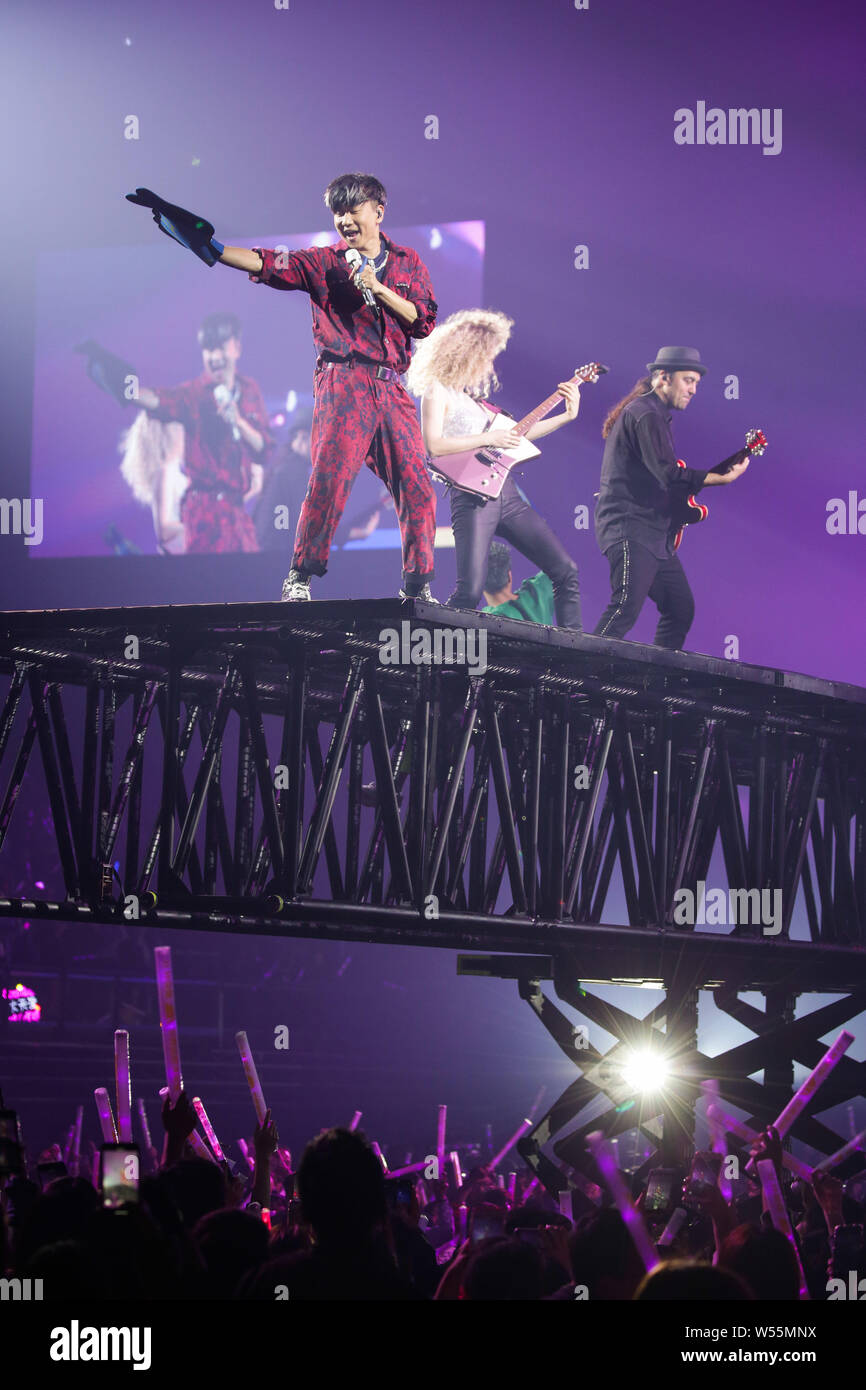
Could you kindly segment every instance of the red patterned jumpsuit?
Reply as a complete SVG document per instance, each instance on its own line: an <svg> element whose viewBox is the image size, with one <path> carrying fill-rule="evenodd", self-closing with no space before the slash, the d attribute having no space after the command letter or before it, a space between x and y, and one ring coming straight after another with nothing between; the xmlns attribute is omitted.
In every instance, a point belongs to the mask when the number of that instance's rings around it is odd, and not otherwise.
<svg viewBox="0 0 866 1390"><path fill-rule="evenodd" d="M262 272L249 278L277 289L305 291L311 299L313 339L318 353L314 387L315 397L311 440L312 474L298 523L292 567L309 575L325 574L331 543L354 481L365 461L383 482L393 498L401 529L404 578L426 583L434 573L435 498L414 403L398 380L379 379L374 372L380 367L402 375L409 365L411 339L427 337L435 325L437 307L427 269L414 250L399 246L379 234L388 255L379 279L397 294L413 303L418 315L412 326L405 326L381 304L378 317L354 285L345 258L346 242L289 253L256 248L263 261Z"/></svg>

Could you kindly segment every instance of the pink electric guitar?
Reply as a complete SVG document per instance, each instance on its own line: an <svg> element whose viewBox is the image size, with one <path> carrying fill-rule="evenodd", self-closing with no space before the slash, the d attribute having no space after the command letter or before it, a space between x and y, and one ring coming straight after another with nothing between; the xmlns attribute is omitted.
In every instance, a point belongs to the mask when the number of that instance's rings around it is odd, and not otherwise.
<svg viewBox="0 0 866 1390"><path fill-rule="evenodd" d="M525 460L539 455L540 451L525 436L532 427L550 413L562 398L559 392L554 392L530 413L518 422L504 412L494 413L485 429L513 428L523 437L518 445L512 449L484 448L479 450L437 457L430 465L435 477L482 498L498 498L510 471ZM590 363L576 370L573 376L582 382L595 383L609 368L598 363Z"/></svg>
<svg viewBox="0 0 866 1390"><path fill-rule="evenodd" d="M679 549L686 526L702 522L707 518L709 510L707 506L696 501L694 495L690 495L687 499L674 505L672 515L672 525L677 528L674 541L674 550ZM758 456L764 453L767 446L766 438L761 430L754 429L747 432L745 447L711 470L717 473L724 473L750 455ZM682 468L688 467L683 460L677 459L677 465Z"/></svg>

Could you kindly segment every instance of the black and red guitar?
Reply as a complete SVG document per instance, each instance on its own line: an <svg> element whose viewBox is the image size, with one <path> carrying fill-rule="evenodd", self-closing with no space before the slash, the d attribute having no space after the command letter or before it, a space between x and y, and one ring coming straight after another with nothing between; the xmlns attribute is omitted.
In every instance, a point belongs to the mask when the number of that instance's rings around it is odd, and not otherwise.
<svg viewBox="0 0 866 1390"><path fill-rule="evenodd" d="M707 506L696 501L694 495L689 495L687 499L675 501L672 510L672 525L676 530L674 542L674 551L678 549L681 543L685 527L704 521L707 517L709 510ZM762 431L757 428L747 431L745 447L741 449L711 470L722 475L749 456L760 456L767 447L767 441ZM677 459L677 465L682 468L688 467L683 460Z"/></svg>

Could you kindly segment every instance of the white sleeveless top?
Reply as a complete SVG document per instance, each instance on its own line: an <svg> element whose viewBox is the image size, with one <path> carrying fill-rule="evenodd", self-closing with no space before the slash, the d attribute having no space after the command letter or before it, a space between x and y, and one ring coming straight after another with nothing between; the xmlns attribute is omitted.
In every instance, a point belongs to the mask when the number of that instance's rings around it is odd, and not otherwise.
<svg viewBox="0 0 866 1390"><path fill-rule="evenodd" d="M443 437L453 437L477 435L483 432L491 418L491 414L495 414L464 392L446 388L448 401L442 431Z"/></svg>

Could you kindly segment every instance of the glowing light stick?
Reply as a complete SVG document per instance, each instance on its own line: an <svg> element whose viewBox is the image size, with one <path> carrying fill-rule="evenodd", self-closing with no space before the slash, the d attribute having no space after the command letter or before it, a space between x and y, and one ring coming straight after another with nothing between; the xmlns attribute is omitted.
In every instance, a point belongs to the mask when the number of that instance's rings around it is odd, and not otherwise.
<svg viewBox="0 0 866 1390"><path fill-rule="evenodd" d="M109 1098L108 1092L104 1087L94 1089L94 1094L104 1141L106 1143L117 1143L117 1132Z"/></svg>
<svg viewBox="0 0 866 1390"><path fill-rule="evenodd" d="M267 1108L246 1033L240 1030L235 1036L235 1040L238 1046L247 1082L249 1086L259 1125L263 1125L267 1112Z"/></svg>
<svg viewBox="0 0 866 1390"><path fill-rule="evenodd" d="M525 1201L539 1184L539 1180L536 1176L528 1185L523 1194L523 1201Z"/></svg>
<svg viewBox="0 0 866 1390"><path fill-rule="evenodd" d="M510 1150L528 1130L532 1128L533 1121L529 1119L524 1119L521 1125L508 1141L489 1162L486 1166L493 1171L498 1164Z"/></svg>
<svg viewBox="0 0 866 1390"><path fill-rule="evenodd" d="M144 1100L140 1097L137 1102L137 1107L141 1126L146 1147L149 1151L158 1168L158 1155L152 1140Z"/></svg>
<svg viewBox="0 0 866 1390"><path fill-rule="evenodd" d="M247 1164L251 1171L254 1171L255 1165L254 1161L250 1155L247 1143L244 1139L239 1139L237 1142L240 1150Z"/></svg>
<svg viewBox="0 0 866 1390"><path fill-rule="evenodd" d="M79 1105L76 1110L75 1129L72 1151L72 1156L71 1171L73 1176L78 1176L80 1168L80 1151L84 1109L84 1105Z"/></svg>
<svg viewBox="0 0 866 1390"><path fill-rule="evenodd" d="M659 1239L658 1246L665 1247L671 1245L688 1219L687 1209L678 1206L674 1211Z"/></svg>
<svg viewBox="0 0 866 1390"><path fill-rule="evenodd" d="M724 1129L716 1120L710 1117L708 1107L707 1112L710 1135L710 1148L712 1152L722 1155L723 1159L727 1156ZM718 1105L719 1099L719 1085L717 1080L708 1080L701 1083L701 1088L709 1105ZM725 1201L730 1203L733 1193L733 1189L731 1181L723 1175L723 1164L719 1171L718 1185Z"/></svg>
<svg viewBox="0 0 866 1390"><path fill-rule="evenodd" d="M441 1103L438 1108L436 1150L438 1169L438 1175L444 1178L445 1160L445 1149L447 1106Z"/></svg>
<svg viewBox="0 0 866 1390"><path fill-rule="evenodd" d="M63 1161L68 1169L69 1166L75 1130L75 1123L73 1122L68 1131L63 1151Z"/></svg>
<svg viewBox="0 0 866 1390"><path fill-rule="evenodd" d="M357 1129L362 1117L362 1111L356 1110L353 1115L353 1117L348 1127L350 1132L355 1132Z"/></svg>
<svg viewBox="0 0 866 1390"><path fill-rule="evenodd" d="M627 1230L648 1273L660 1263L658 1257L641 1215L634 1207L618 1170L611 1146L607 1143L600 1130L587 1135L587 1142L604 1181L623 1219Z"/></svg>
<svg viewBox="0 0 866 1390"><path fill-rule="evenodd" d="M389 1170L389 1176L395 1178L422 1171L428 1166L425 1161L415 1163L406 1165L396 1170Z"/></svg>
<svg viewBox="0 0 866 1390"><path fill-rule="evenodd" d="M462 1186L463 1180L460 1161L457 1151L451 1151L449 1158L456 1192L459 1192Z"/></svg>
<svg viewBox="0 0 866 1390"><path fill-rule="evenodd" d="M790 1241L796 1257L800 1279L799 1295L801 1300L809 1300L809 1294L797 1244L794 1237L773 1162L769 1159L763 1159L758 1162L757 1167L767 1205L774 1227Z"/></svg>
<svg viewBox="0 0 866 1390"><path fill-rule="evenodd" d="M835 1153L819 1162L813 1172L826 1172L842 1163L853 1153L861 1148L866 1137L866 1130L863 1130Z"/></svg>
<svg viewBox="0 0 866 1390"><path fill-rule="evenodd" d="M371 1144L372 1149L378 1158L386 1175L390 1175L387 1163L380 1147L377 1142L373 1141Z"/></svg>
<svg viewBox="0 0 866 1390"><path fill-rule="evenodd" d="M195 1154L198 1158L205 1159L213 1163L216 1161L213 1155L195 1130L193 1130L188 1137L187 1141Z"/></svg>
<svg viewBox="0 0 866 1390"><path fill-rule="evenodd" d="M198 1097L194 1097L192 1102L214 1156L218 1162L225 1162L225 1157L216 1134L210 1121L202 1101Z"/></svg>
<svg viewBox="0 0 866 1390"><path fill-rule="evenodd" d="M114 1035L117 1124L119 1139L121 1143L132 1143L131 1089L129 1049L129 1033L125 1030L116 1030Z"/></svg>
<svg viewBox="0 0 866 1390"><path fill-rule="evenodd" d="M172 1106L176 1103L183 1086L181 1070L174 985L170 947L156 947L154 951L161 1030L166 1076Z"/></svg>
<svg viewBox="0 0 866 1390"><path fill-rule="evenodd" d="M843 1029L831 1046L785 1107L775 1122L774 1126L780 1138L784 1138L806 1105L827 1078L854 1040L854 1036Z"/></svg>
<svg viewBox="0 0 866 1390"><path fill-rule="evenodd" d="M760 1140L760 1134L715 1105L711 1105L707 1110L708 1118L711 1111L715 1112L711 1117L723 1126L726 1131L733 1133L750 1144ZM813 1169L783 1149L782 1156L783 1165L797 1177L811 1182Z"/></svg>

